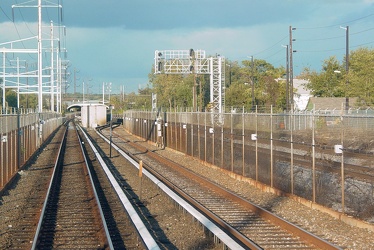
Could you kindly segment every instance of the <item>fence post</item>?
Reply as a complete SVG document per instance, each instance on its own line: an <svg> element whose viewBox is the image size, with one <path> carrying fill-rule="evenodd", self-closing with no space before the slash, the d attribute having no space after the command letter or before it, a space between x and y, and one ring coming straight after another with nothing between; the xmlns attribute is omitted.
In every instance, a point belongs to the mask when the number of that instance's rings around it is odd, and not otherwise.
<svg viewBox="0 0 374 250"><path fill-rule="evenodd" d="M255 141L255 149L256 157L255 161L256 163L255 162L256 171L255 169L256 175L256 182L258 182L258 106L256 105L255 115L256 125L256 137L257 137Z"/></svg>
<svg viewBox="0 0 374 250"><path fill-rule="evenodd" d="M270 186L273 187L273 106L271 105L270 122L270 163L271 167L270 180Z"/></svg>
<svg viewBox="0 0 374 250"><path fill-rule="evenodd" d="M344 128L343 117L344 103L342 103L341 122L341 145L342 149L341 154L341 194L342 198L341 198L342 208L342 212L344 215L345 211L345 182L344 163L344 148L343 144L344 140Z"/></svg>
<svg viewBox="0 0 374 250"><path fill-rule="evenodd" d="M211 121L213 130L210 136L212 137L212 165L215 165L215 123L214 118L211 114L210 116L212 120L213 119L212 123Z"/></svg>
<svg viewBox="0 0 374 250"><path fill-rule="evenodd" d="M315 161L315 103L314 106L312 114L312 185L313 193L312 200L314 204L316 200L316 178Z"/></svg>
<svg viewBox="0 0 374 250"><path fill-rule="evenodd" d="M204 161L207 162L207 112L204 112Z"/></svg>
<svg viewBox="0 0 374 250"><path fill-rule="evenodd" d="M198 147L198 157L200 161L201 159L201 147L200 143L201 145L200 130L200 117L201 113L199 111L197 119L198 121L197 131Z"/></svg>
<svg viewBox="0 0 374 250"><path fill-rule="evenodd" d="M291 152L290 159L291 157L290 162L291 160L290 164L291 184L291 194L294 194L294 160L293 139L293 133L294 125L293 127L295 117L294 115L293 104L291 104L291 112L290 129L290 154ZM299 118L300 120L300 117Z"/></svg>
<svg viewBox="0 0 374 250"><path fill-rule="evenodd" d="M224 123L221 123L221 168L224 168Z"/></svg>
<svg viewBox="0 0 374 250"><path fill-rule="evenodd" d="M234 161L233 157L234 159L233 140L233 112L231 111L230 127L231 131L230 137L231 153L231 171L234 172Z"/></svg>
<svg viewBox="0 0 374 250"><path fill-rule="evenodd" d="M188 112L186 108L185 114L185 118L186 120L184 124L185 128L185 152L186 156L188 153L188 138L187 140L188 134L188 127L187 129L188 125L187 127L188 123L188 118L187 120Z"/></svg>
<svg viewBox="0 0 374 250"><path fill-rule="evenodd" d="M245 132L244 125L245 127L244 116L245 118L244 113L244 108L243 106L242 119L242 175L245 176Z"/></svg>
<svg viewBox="0 0 374 250"><path fill-rule="evenodd" d="M18 108L17 111L17 152L17 164L19 170L21 166L21 135L20 112L20 108Z"/></svg>
<svg viewBox="0 0 374 250"><path fill-rule="evenodd" d="M175 113L174 118L175 118L174 120L174 124L175 140L174 149L177 150L178 150L178 138L177 123L177 110L175 107L174 111L174 115Z"/></svg>

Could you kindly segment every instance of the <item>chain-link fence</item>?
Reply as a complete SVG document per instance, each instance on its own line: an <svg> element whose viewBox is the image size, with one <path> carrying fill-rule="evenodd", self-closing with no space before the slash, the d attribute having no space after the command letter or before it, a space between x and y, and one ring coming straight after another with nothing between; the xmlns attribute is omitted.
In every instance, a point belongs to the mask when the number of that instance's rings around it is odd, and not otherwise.
<svg viewBox="0 0 374 250"><path fill-rule="evenodd" d="M177 150L211 164L262 183L285 192L293 194L339 211L363 218L372 216L374 209L374 166L373 162L374 148L374 112L367 110L358 111L336 110L332 111L324 110L305 112L273 113L271 108L260 112L255 111L248 113L227 113L216 115L206 112L166 112L160 113L141 111L127 111L124 115L124 127L132 133L164 146Z"/></svg>
<svg viewBox="0 0 374 250"><path fill-rule="evenodd" d="M58 127L64 122L64 118L59 113L29 113L29 110L23 109L12 109L3 114L0 114L0 182L0 190L14 177L22 166L30 157L52 133Z"/></svg>

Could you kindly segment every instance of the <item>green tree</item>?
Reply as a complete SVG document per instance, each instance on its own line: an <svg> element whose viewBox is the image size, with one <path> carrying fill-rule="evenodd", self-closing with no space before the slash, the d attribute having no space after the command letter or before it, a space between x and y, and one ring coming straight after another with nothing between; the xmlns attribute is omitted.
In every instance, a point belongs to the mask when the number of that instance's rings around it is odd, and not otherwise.
<svg viewBox="0 0 374 250"><path fill-rule="evenodd" d="M312 95L319 97L357 97L359 102L358 104L364 106L372 106L374 103L374 71L372 70L374 67L374 49L360 48L352 52L349 54L349 75L346 71L345 58L343 58L343 62L341 64L335 57L331 57L324 61L320 72L310 70L309 68L304 69L302 74L303 78L309 79L309 83L305 86L311 91Z"/></svg>
<svg viewBox="0 0 374 250"><path fill-rule="evenodd" d="M285 73L285 69L281 67L280 68L276 68L272 65L264 60L258 59L254 59L252 65L252 60L243 60L241 66L233 64L234 65L231 70L232 74L231 79L232 80L231 84L226 91L226 107L243 107L246 109L252 108L252 84L254 84L254 105L272 105L281 108L285 103L285 84L281 81L274 80L282 77Z"/></svg>
<svg viewBox="0 0 374 250"><path fill-rule="evenodd" d="M370 106L374 104L374 49L360 48L351 52L350 57L349 73L348 78L347 95L350 97L358 97L361 105L366 106Z"/></svg>
<svg viewBox="0 0 374 250"><path fill-rule="evenodd" d="M165 107L169 108L180 107L192 107L192 89L194 82L193 75L189 75L185 76L177 74L159 74L153 76L150 80L153 86L153 90L157 95L157 103L159 107Z"/></svg>
<svg viewBox="0 0 374 250"><path fill-rule="evenodd" d="M285 104L285 81L274 80L281 78L285 73L284 67L276 68L265 60L255 59L252 66L252 60L245 60L240 63L227 60L225 70L225 107L244 107L246 110L252 108L252 99L255 105L272 105L282 109ZM153 90L157 95L158 106L171 108L178 107L191 107L193 104L193 89L195 76L193 74L181 75L171 75L160 74L156 75L152 73L149 74L149 82L152 84ZM196 75L197 102L199 107L206 107L210 101L210 82L209 75ZM254 94L252 97L252 87L253 86Z"/></svg>
<svg viewBox="0 0 374 250"><path fill-rule="evenodd" d="M345 93L345 88L343 79L343 75L345 75L345 71L343 66L338 61L335 56L333 56L324 61L321 72L312 71L308 68L304 69L303 75L302 73L303 78L309 79L309 83L306 84L306 87L310 90L312 95L318 97L344 97Z"/></svg>
<svg viewBox="0 0 374 250"><path fill-rule="evenodd" d="M115 105L116 109L118 104L119 106L118 110L138 109L145 110L151 110L152 108L152 94L151 90L148 86L147 88L138 90L138 93L133 92L126 95L124 99L124 102L121 101L119 96L116 96L111 99L111 104Z"/></svg>
<svg viewBox="0 0 374 250"><path fill-rule="evenodd" d="M225 100L226 104L226 107L230 108L233 107L243 107L246 109L250 109L252 105L251 90L251 85L247 83L247 84L242 83L238 82L235 82L231 84L229 88L228 87L225 94L226 98Z"/></svg>
<svg viewBox="0 0 374 250"><path fill-rule="evenodd" d="M6 96L5 98L8 105L8 107L9 107L17 108L17 95L15 91L16 90L11 89L7 89L9 90L6 90Z"/></svg>
<svg viewBox="0 0 374 250"><path fill-rule="evenodd" d="M36 109L38 100L37 95L38 94L21 94L20 97L20 106L24 108L27 108Z"/></svg>

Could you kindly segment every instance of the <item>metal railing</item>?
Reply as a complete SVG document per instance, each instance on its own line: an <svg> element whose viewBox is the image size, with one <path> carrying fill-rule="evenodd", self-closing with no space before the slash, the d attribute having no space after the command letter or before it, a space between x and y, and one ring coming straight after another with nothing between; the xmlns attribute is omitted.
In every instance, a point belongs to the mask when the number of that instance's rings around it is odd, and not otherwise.
<svg viewBox="0 0 374 250"><path fill-rule="evenodd" d="M28 112L31 110L21 109L17 110L15 109L0 115L0 190L13 178L26 162L40 147L56 129L64 122L64 118L58 113L40 113Z"/></svg>

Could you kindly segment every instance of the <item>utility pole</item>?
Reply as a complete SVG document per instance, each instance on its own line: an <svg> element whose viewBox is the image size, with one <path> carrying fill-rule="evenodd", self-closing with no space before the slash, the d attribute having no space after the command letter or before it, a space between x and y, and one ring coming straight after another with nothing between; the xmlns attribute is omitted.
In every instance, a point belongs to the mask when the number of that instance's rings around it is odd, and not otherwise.
<svg viewBox="0 0 374 250"><path fill-rule="evenodd" d="M43 106L42 93L43 93L42 88L42 5L41 0L38 0L38 113L42 113Z"/></svg>
<svg viewBox="0 0 374 250"><path fill-rule="evenodd" d="M349 107L349 98L347 94L347 93L349 82L348 75L349 77L349 26L345 26L347 27L341 27L341 28L346 30L346 64L346 86L345 97L345 108L348 113Z"/></svg>
<svg viewBox="0 0 374 250"><path fill-rule="evenodd" d="M292 36L292 31L295 30L296 30L296 28L292 28L292 26L289 26L289 39L290 37L289 46L289 78L290 83L289 96L291 107L292 107L294 102L293 89L293 52L297 52L293 50L292 42L295 41Z"/></svg>
<svg viewBox="0 0 374 250"><path fill-rule="evenodd" d="M54 40L53 25L53 21L51 21L50 33L51 37L50 46L51 44L51 77L50 75L51 83L51 111L53 112L55 111L54 104L55 103L54 98Z"/></svg>
<svg viewBox="0 0 374 250"><path fill-rule="evenodd" d="M289 109L289 46L287 45L283 45L281 46L286 48L286 111L290 110Z"/></svg>
<svg viewBox="0 0 374 250"><path fill-rule="evenodd" d="M252 90L251 88L252 102L251 109L254 110L255 104L254 89L254 83L255 85L254 78L254 58L255 57L251 56L251 76Z"/></svg>

